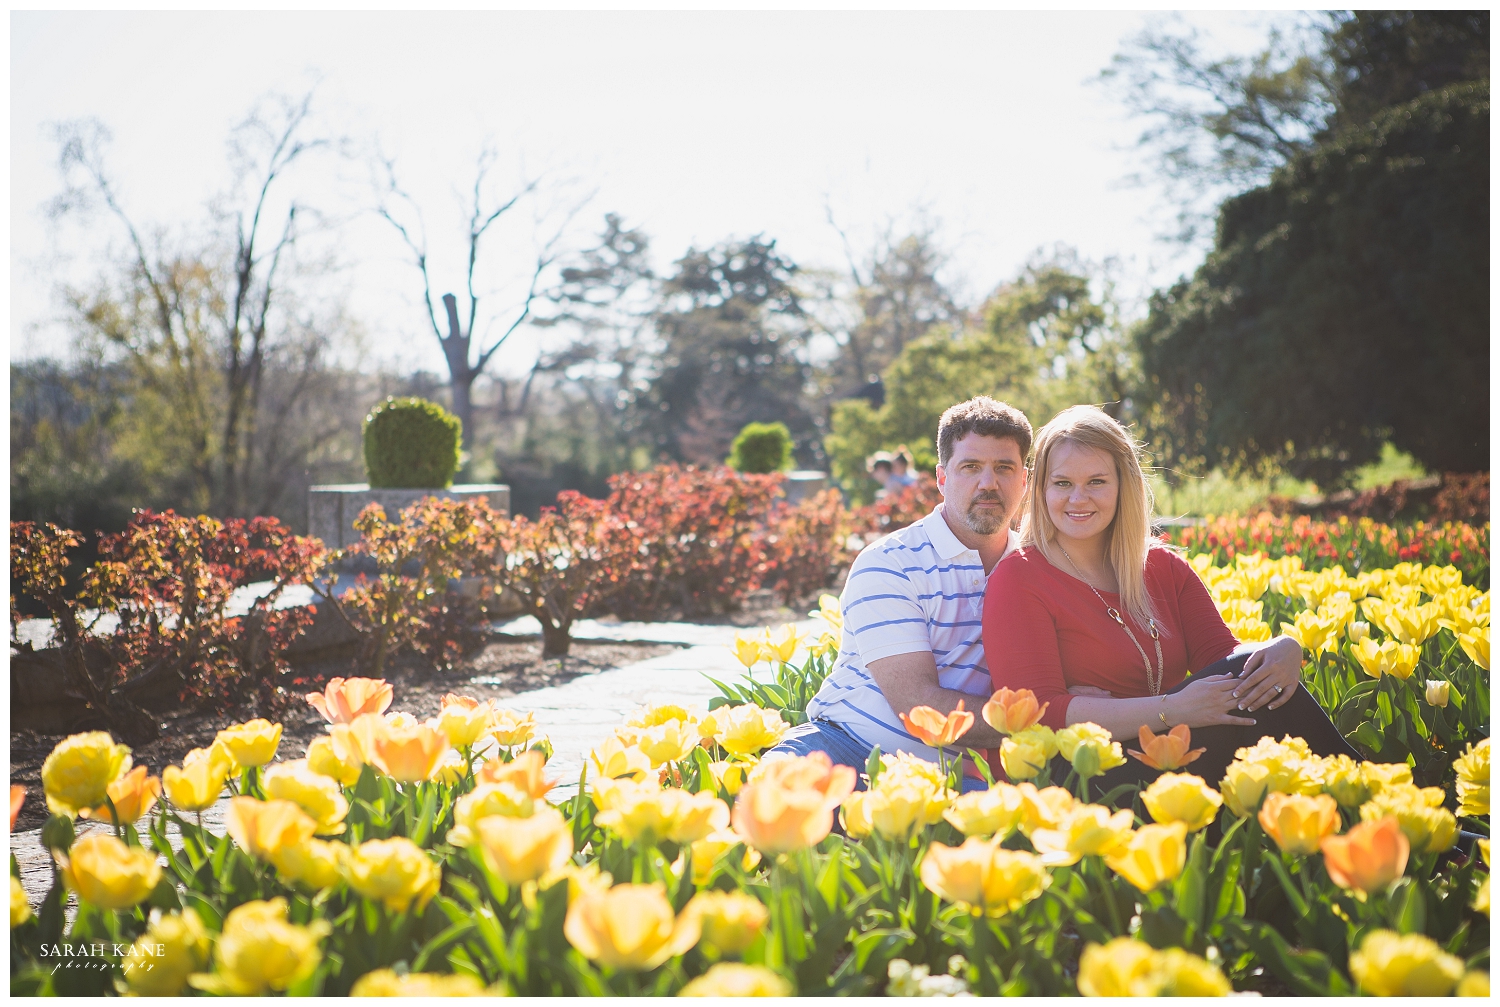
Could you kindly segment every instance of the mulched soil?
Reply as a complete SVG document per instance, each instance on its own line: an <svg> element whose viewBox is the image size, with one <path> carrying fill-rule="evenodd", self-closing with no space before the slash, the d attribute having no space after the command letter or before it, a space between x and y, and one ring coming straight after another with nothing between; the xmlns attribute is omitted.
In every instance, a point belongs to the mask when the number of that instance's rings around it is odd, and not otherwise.
<svg viewBox="0 0 1500 1007"><path fill-rule="evenodd" d="M391 709L408 712L422 720L438 713L442 695L454 691L481 700L504 700L524 692L565 683L577 677L642 661L679 649L673 646L652 644L573 642L568 657L542 660L540 639L520 639L496 635L485 641L446 672L438 670L418 654L398 657L385 676L393 683L395 696ZM159 722L161 734L157 740L132 750L134 765L148 765L150 774L158 776L167 764L179 762L188 750L210 744L219 729L255 715L248 710L224 711L177 711L165 714ZM11 782L26 785L29 795L16 824L16 830L40 828L47 816L40 783L41 763L66 734L43 734L13 725L11 736ZM326 722L309 706L293 707L281 720L284 726L280 752L282 758L300 757L311 739L326 732ZM298 673L318 680L351 673L349 654L336 654L294 665Z"/></svg>

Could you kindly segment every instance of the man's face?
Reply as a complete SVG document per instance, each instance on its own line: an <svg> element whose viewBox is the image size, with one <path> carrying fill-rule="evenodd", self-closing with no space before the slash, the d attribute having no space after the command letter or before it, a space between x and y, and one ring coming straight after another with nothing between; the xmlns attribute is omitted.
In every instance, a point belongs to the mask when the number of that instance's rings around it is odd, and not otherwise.
<svg viewBox="0 0 1500 1007"><path fill-rule="evenodd" d="M974 533L987 536L1000 533L1010 525L1024 498L1027 475L1019 446L1013 438L998 438L972 433L955 442L953 453L947 465L939 465L937 469L938 484L949 513L957 517Z"/></svg>

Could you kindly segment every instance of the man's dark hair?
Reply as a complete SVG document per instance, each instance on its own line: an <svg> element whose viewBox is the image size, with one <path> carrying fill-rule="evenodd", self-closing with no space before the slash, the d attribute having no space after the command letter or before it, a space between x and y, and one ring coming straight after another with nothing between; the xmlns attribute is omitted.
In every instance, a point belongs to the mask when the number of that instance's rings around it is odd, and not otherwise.
<svg viewBox="0 0 1500 1007"><path fill-rule="evenodd" d="M973 433L988 437L1013 439L1017 443L1024 463L1031 450L1033 432L1031 425L1023 413L1013 407L986 396L979 396L948 408L940 418L937 439L938 462L945 466L950 462L956 442Z"/></svg>

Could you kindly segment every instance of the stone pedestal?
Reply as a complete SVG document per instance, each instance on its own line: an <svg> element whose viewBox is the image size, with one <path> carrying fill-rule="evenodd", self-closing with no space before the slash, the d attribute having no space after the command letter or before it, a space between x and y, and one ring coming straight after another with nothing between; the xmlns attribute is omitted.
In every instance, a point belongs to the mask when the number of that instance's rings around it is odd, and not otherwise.
<svg viewBox="0 0 1500 1007"><path fill-rule="evenodd" d="M787 502L794 506L804 499L814 496L828 487L828 473L816 470L795 470L787 473L783 485Z"/></svg>
<svg viewBox="0 0 1500 1007"><path fill-rule="evenodd" d="M502 484L459 484L447 489L371 489L366 483L312 486L309 492L309 534L322 540L329 549L343 548L359 541L360 537L352 525L360 512L371 503L379 503L389 520L395 520L401 510L426 497L461 500L481 498L502 515L509 516L510 487Z"/></svg>

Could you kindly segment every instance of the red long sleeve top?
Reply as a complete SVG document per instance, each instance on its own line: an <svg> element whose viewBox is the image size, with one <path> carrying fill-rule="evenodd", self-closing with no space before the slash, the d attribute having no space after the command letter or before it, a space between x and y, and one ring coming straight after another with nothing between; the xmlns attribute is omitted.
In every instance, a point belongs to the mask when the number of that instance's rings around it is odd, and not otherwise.
<svg viewBox="0 0 1500 1007"><path fill-rule="evenodd" d="M1108 613L1105 602L1119 610L1155 666L1155 648L1148 632L1123 611L1118 595L1101 591L1104 603L1087 584L1052 566L1036 549L1020 549L995 566L985 592L982 628L986 657L994 688L1030 689L1040 702L1049 703L1041 723L1058 730L1066 726L1071 686L1085 685L1103 689L1116 699L1148 696L1145 664L1124 630ZM1164 665L1162 693L1182 682L1190 671L1198 671L1229 655L1238 644L1218 613L1203 583L1184 560L1166 548L1149 549L1144 577L1158 617Z"/></svg>

